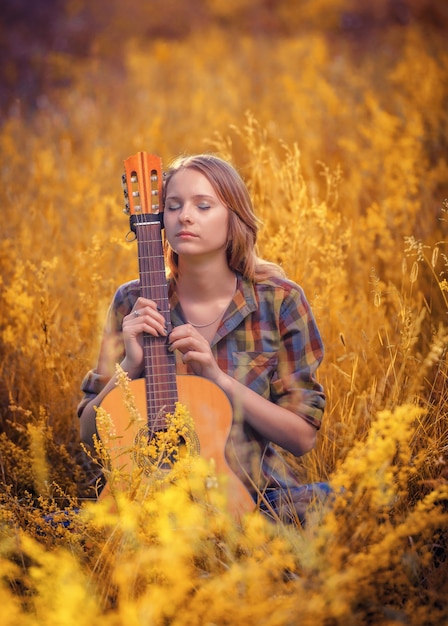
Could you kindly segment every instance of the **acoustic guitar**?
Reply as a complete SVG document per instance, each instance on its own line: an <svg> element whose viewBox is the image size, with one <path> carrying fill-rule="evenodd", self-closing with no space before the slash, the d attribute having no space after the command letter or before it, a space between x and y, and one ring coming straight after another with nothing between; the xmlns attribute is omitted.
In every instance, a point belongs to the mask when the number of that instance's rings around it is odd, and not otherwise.
<svg viewBox="0 0 448 626"><path fill-rule="evenodd" d="M115 435L111 440L101 420L97 419L97 428L102 443L110 441L107 445L111 468L130 475L137 466L142 467L145 474L145 465L135 451L142 438L149 443L153 434L166 429L168 414L174 414L177 402L186 407L195 427L184 436L187 440L182 442L183 449L213 461L215 475L226 492L229 510L238 517L254 509L254 502L243 483L230 467L224 453L232 423L232 407L225 393L213 382L198 376L176 374L175 355L167 349L166 337L157 337L143 333L144 378L131 381L129 387L139 413L145 418L141 421L131 420L123 388L119 385L102 400L101 407L111 416ZM166 327L169 333L171 325L163 248L162 166L160 157L142 151L124 161L123 187L125 198L125 212L130 215L130 226L137 240L141 295L156 302L159 310L165 318ZM148 471L147 476L149 481L153 472ZM102 493L108 493L107 484Z"/></svg>

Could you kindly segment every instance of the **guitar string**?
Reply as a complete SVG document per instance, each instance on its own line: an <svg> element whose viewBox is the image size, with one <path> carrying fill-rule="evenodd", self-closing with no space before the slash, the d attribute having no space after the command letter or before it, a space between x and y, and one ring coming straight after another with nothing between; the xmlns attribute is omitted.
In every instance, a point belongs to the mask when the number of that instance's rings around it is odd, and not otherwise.
<svg viewBox="0 0 448 626"><path fill-rule="evenodd" d="M151 297L160 304L167 299L166 288L166 280L163 253L160 236L153 236L156 229L159 235L157 223L144 224L142 230L142 241L141 266L145 274L144 278L145 286L152 290ZM170 355L165 352L166 348L162 341L148 341L148 350L150 354L150 363L145 363L145 374L150 374L146 369L152 367L163 373L164 379L162 383L156 387L153 375L146 375L152 397L148 397L148 401L153 407L152 413L157 420L156 412L157 406L154 406L154 398L161 406L166 405L170 411L174 409L174 404L177 399L177 389L175 377L175 364L170 362ZM155 245L158 249L156 255L150 247ZM148 283L148 278L152 278L152 284Z"/></svg>
<svg viewBox="0 0 448 626"><path fill-rule="evenodd" d="M145 381L147 408L148 419L154 418L154 408L153 403L154 395L153 382L152 378L148 376L148 368L150 367L150 363L148 363L148 354L151 349L146 335L144 338L144 359ZM138 230L139 252L140 269L141 291L142 295L146 297L148 295L145 290L146 288L146 279L145 274L148 268L146 264L148 255L146 248L146 239L143 222L141 220L141 225Z"/></svg>
<svg viewBox="0 0 448 626"><path fill-rule="evenodd" d="M146 275L149 268L147 264L148 259L147 240L144 223L143 221L139 221L140 226L138 230L139 256L141 288L141 292L144 297L148 295L146 292ZM148 370L151 364L148 361L148 355L151 351L151 346L148 340L147 335L144 338L144 362L147 409L148 418L151 419L154 417L154 390L153 379L148 374ZM150 361L152 360L150 354L149 356Z"/></svg>
<svg viewBox="0 0 448 626"><path fill-rule="evenodd" d="M158 393L161 391L156 388L154 377L154 371L150 372L147 370L150 368L160 370L159 356L155 339L147 338L147 349L150 356L150 363L146 363L146 376L151 384L151 401L153 404L153 418L156 428L159 416L156 412L157 406ZM148 292L146 296L153 295L149 293L150 287L149 277L154 275L154 267L151 267L153 259L150 254L150 248L151 244L149 236L151 232L151 226L145 224L143 231L145 236L144 239L145 244L144 249L145 254L143 262L146 266L147 274L144 278ZM157 299L157 294L153 294L155 299Z"/></svg>

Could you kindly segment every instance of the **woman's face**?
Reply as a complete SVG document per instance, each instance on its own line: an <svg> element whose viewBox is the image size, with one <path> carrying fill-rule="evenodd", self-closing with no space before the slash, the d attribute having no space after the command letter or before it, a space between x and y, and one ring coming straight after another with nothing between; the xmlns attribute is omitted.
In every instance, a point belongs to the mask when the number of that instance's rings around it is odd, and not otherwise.
<svg viewBox="0 0 448 626"><path fill-rule="evenodd" d="M164 213L165 234L170 245L179 256L196 256L225 255L228 241L229 219L229 209L221 202L208 179L200 172L190 168L180 170L173 175L167 186Z"/></svg>

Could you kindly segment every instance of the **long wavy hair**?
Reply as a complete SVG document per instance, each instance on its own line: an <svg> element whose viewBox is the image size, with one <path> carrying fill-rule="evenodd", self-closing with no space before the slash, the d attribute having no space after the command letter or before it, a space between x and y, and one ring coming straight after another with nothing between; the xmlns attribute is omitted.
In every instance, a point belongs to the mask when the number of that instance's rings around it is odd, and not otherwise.
<svg viewBox="0 0 448 626"><path fill-rule="evenodd" d="M211 184L218 198L229 209L229 222L228 241L226 252L229 267L251 281L255 281L274 276L284 276L283 270L276 264L267 262L259 257L256 252L256 245L258 229L260 221L255 214L250 196L247 187L239 174L231 164L217 156L209 154L200 154L179 157L173 161L164 177L164 203L170 181L175 174L183 169L193 169L203 174ZM178 255L171 247L169 242L165 239L165 258L170 277L175 280L178 276Z"/></svg>

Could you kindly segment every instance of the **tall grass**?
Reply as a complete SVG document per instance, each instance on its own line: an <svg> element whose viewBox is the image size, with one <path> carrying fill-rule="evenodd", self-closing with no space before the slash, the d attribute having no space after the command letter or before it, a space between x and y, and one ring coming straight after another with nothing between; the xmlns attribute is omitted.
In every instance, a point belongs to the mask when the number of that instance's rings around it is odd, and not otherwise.
<svg viewBox="0 0 448 626"><path fill-rule="evenodd" d="M213 2L224 26L195 30L182 39L128 40L118 68L97 57L81 60L58 54L48 59L48 66L71 79L71 89L49 89L32 115L13 108L0 129L2 230L1 242L0 352L0 553L2 624L25 624L289 624L441 624L448 620L445 598L447 583L447 305L446 205L448 172L446 115L448 58L443 38L435 28L431 36L417 23L383 30L376 51L335 37L332 12L326 29L300 34L228 37L229 18L223 3ZM145 499L133 491L118 494L115 509L93 502L99 470L80 445L76 412L81 378L94 363L107 307L117 284L137 276L136 246L126 241L127 222L121 211L120 180L123 159L140 149L160 154L165 164L178 153L211 150L233 160L247 181L263 226L258 240L261 255L282 264L290 277L305 287L326 345L326 358L319 374L327 392L328 406L316 449L301 459L288 458L303 481L329 480L336 492L333 501L312 510L306 529L269 524L255 512L237 524L226 512L219 489L209 482L210 468L187 459L180 463L169 487L154 483ZM336 11L341 3L327 2Z"/></svg>

